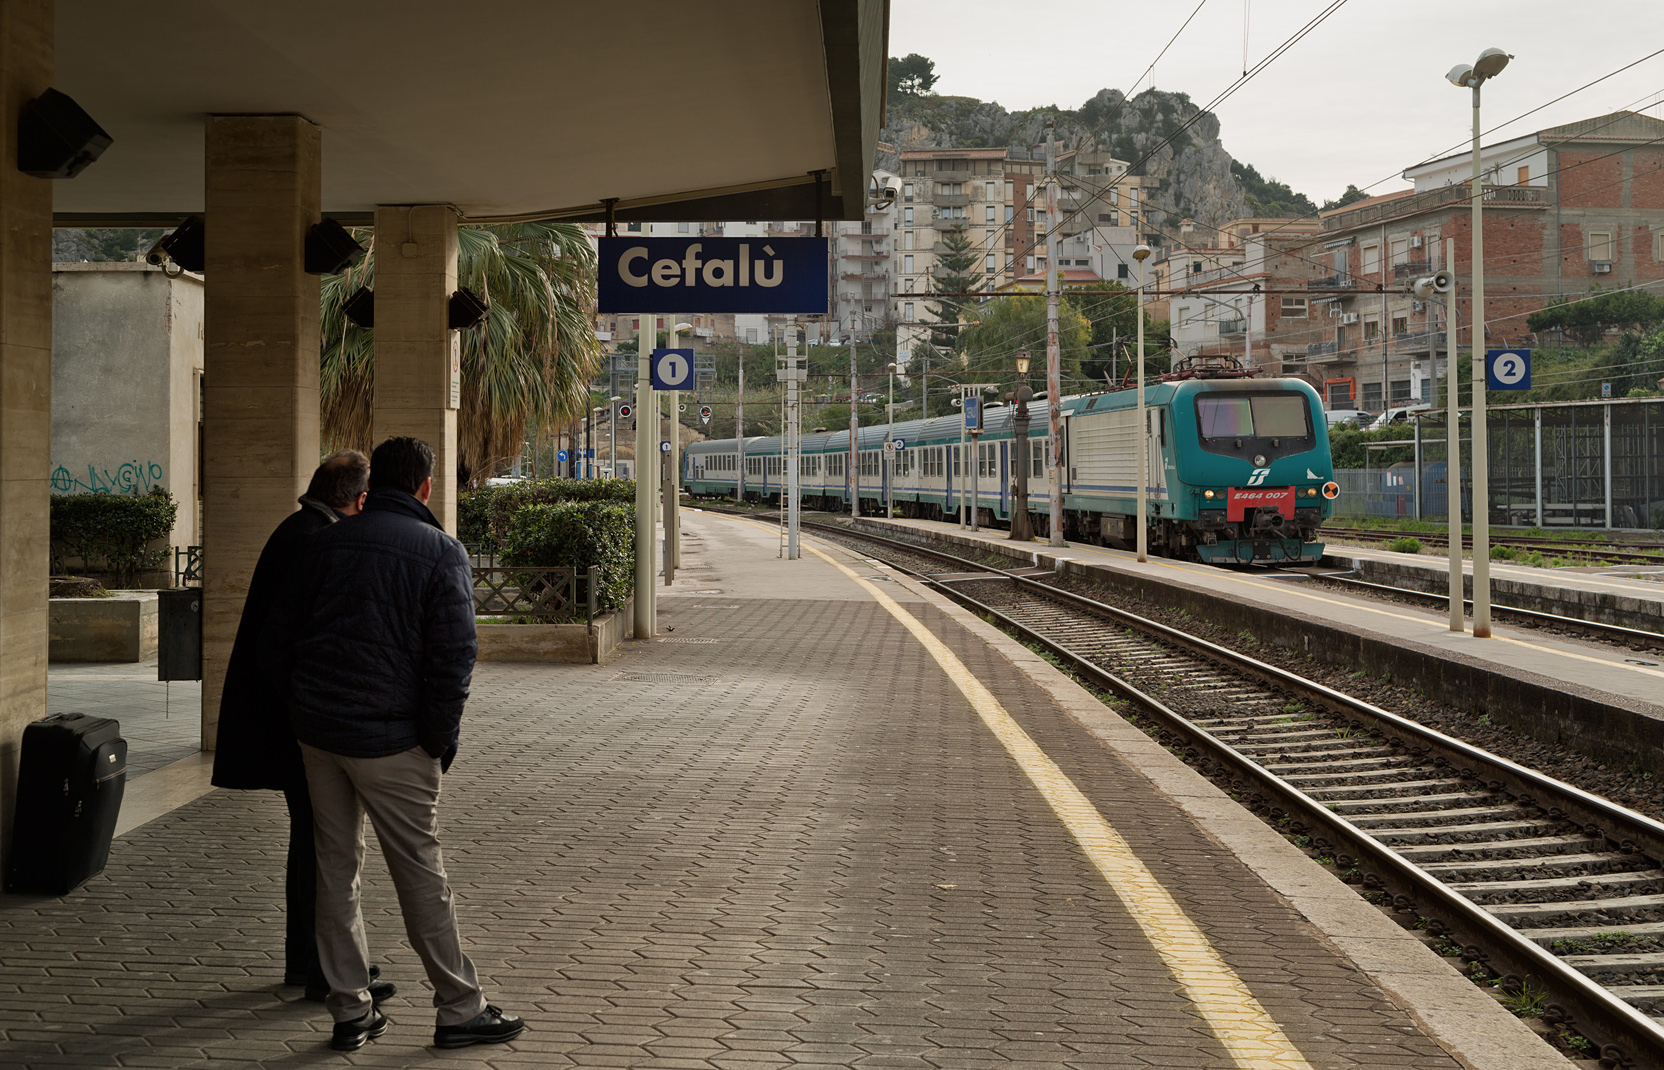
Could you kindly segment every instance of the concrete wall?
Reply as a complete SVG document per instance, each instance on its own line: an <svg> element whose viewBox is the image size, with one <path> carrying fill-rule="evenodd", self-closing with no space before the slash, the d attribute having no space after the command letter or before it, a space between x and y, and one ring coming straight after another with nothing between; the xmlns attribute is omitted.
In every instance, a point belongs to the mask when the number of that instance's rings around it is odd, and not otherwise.
<svg viewBox="0 0 1664 1070"><path fill-rule="evenodd" d="M172 278L142 263L62 263L54 265L51 482L54 494L144 492L158 484L171 492L180 506L171 542L176 545L201 544L197 467L198 380L203 364L203 285L200 278L188 275Z"/></svg>

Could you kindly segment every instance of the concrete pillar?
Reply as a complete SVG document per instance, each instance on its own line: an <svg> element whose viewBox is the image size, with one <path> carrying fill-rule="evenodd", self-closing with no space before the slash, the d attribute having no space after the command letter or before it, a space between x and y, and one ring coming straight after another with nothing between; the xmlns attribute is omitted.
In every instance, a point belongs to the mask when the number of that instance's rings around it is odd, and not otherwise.
<svg viewBox="0 0 1664 1070"><path fill-rule="evenodd" d="M428 505L447 532L456 533L457 395L461 383L453 383L453 355L459 336L448 328L448 302L457 282L457 214L451 206L381 206L376 211L375 316L375 384L372 417L372 445L393 436L413 436L428 442L436 454L433 491Z"/></svg>
<svg viewBox="0 0 1664 1070"><path fill-rule="evenodd" d="M210 116L206 127L205 265L204 560L202 739L204 750L214 746L223 679L254 565L270 533L294 508L319 460L319 279L304 272L305 231L320 219L320 131L313 123L292 115Z"/></svg>
<svg viewBox="0 0 1664 1070"><path fill-rule="evenodd" d="M9 855L21 734L28 723L46 715L48 639L47 596L51 397L51 234L53 199L51 181L24 175L15 168L17 119L23 104L49 87L53 73L53 5L51 0L0 0L0 141L0 860Z"/></svg>

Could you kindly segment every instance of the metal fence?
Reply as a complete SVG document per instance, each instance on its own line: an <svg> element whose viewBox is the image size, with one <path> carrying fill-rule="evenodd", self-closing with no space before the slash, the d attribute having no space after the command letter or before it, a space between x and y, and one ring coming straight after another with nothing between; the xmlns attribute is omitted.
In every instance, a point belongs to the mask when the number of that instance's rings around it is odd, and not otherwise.
<svg viewBox="0 0 1664 1070"><path fill-rule="evenodd" d="M1614 529L1664 528L1664 402L1653 398L1493 407L1487 410L1488 481L1485 505L1493 525ZM1335 504L1335 516L1443 519L1448 515L1446 419L1443 410L1418 413L1391 454L1408 458L1335 474L1343 492ZM1471 523L1473 513L1472 446L1469 413L1463 411L1459 458L1462 520Z"/></svg>
<svg viewBox="0 0 1664 1070"><path fill-rule="evenodd" d="M173 548L174 564L174 587L199 586L203 585L203 548L200 544Z"/></svg>
<svg viewBox="0 0 1664 1070"><path fill-rule="evenodd" d="M512 617L516 622L545 623L582 621L592 629L597 606L598 566L592 566L581 572L573 567L546 567L506 566L493 563L471 567L476 617Z"/></svg>

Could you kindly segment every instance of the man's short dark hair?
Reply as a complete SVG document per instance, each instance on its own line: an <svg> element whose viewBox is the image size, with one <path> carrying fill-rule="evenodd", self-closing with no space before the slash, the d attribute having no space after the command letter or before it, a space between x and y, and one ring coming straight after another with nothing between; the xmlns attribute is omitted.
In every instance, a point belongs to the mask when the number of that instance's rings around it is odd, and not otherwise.
<svg viewBox="0 0 1664 1070"><path fill-rule="evenodd" d="M335 509L343 509L351 505L368 489L370 462L361 452L346 448L328 456L315 471L306 492L307 496L325 502Z"/></svg>
<svg viewBox="0 0 1664 1070"><path fill-rule="evenodd" d="M395 489L414 495L424 481L432 476L435 464L435 453L426 442L414 437L403 436L386 439L375 448L371 457L369 483L370 489Z"/></svg>

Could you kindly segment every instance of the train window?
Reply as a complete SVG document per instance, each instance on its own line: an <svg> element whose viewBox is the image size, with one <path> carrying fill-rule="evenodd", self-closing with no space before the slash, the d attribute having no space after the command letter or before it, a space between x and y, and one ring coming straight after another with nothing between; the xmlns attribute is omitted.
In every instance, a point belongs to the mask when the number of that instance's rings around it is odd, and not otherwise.
<svg viewBox="0 0 1664 1070"><path fill-rule="evenodd" d="M1167 443L1167 437L1165 415L1165 409L1157 410L1158 430L1158 441L1160 446L1165 447Z"/></svg>
<svg viewBox="0 0 1664 1070"><path fill-rule="evenodd" d="M1253 437L1252 410L1248 396L1220 396L1199 396L1197 403L1201 435L1205 438L1220 438Z"/></svg>
<svg viewBox="0 0 1664 1070"><path fill-rule="evenodd" d="M1302 438L1309 434L1307 398L1297 394L1271 394L1252 397L1255 434L1259 437L1290 438Z"/></svg>
<svg viewBox="0 0 1664 1070"><path fill-rule="evenodd" d="M1249 447L1246 440L1260 440L1260 445L1254 448L1264 451L1271 440L1280 440L1278 456L1307 448L1312 436L1308 397L1291 391L1258 393L1228 393L1206 394L1196 397L1196 409L1203 449L1230 454Z"/></svg>

